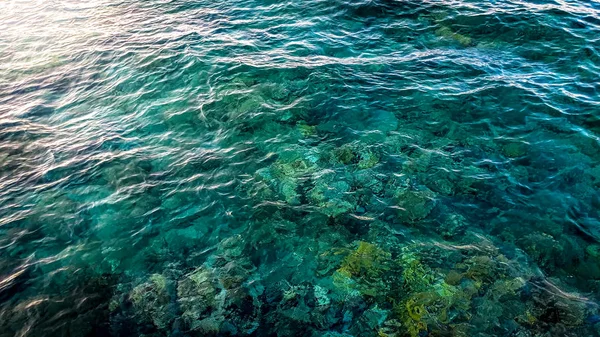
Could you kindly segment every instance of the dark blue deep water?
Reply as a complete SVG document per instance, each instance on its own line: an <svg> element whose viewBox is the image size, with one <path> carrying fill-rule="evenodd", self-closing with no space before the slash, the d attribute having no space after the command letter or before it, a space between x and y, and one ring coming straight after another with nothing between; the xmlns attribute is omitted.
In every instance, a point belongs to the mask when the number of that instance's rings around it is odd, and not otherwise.
<svg viewBox="0 0 600 337"><path fill-rule="evenodd" d="M7 0L0 2L0 337L105 336L129 337L264 336L344 337L509 336L600 336L600 3L587 0L227 0Z"/></svg>

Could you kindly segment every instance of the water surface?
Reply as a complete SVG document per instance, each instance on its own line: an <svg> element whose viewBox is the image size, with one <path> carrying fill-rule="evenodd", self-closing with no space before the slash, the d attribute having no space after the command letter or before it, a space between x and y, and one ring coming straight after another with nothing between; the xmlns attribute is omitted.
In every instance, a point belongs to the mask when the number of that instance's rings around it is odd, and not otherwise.
<svg viewBox="0 0 600 337"><path fill-rule="evenodd" d="M337 1L88 0L10 1L0 4L0 336L382 336L600 336L600 142L600 6L594 1Z"/></svg>

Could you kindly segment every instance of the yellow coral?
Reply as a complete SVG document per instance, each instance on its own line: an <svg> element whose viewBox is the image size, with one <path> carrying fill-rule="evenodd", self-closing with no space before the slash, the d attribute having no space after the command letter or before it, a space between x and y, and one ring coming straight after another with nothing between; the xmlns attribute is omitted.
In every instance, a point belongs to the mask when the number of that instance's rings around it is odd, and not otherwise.
<svg viewBox="0 0 600 337"><path fill-rule="evenodd" d="M423 304L418 305L415 300L411 298L406 302L406 306L407 312L410 318L416 321L420 321L425 313L426 313L426 310Z"/></svg>
<svg viewBox="0 0 600 337"><path fill-rule="evenodd" d="M388 333L387 335L383 330L383 328L380 328L378 331L378 336L381 337L388 337Z"/></svg>
<svg viewBox="0 0 600 337"><path fill-rule="evenodd" d="M397 306L395 310L402 320L411 337L418 337L422 331L427 331L428 327L427 322L424 320L425 316L429 316L429 313L425 307L440 299L433 293L424 292L415 294L405 302L404 306ZM445 313L441 314L445 316Z"/></svg>
<svg viewBox="0 0 600 337"><path fill-rule="evenodd" d="M346 257L337 271L344 275L357 276L364 276L375 277L380 275L384 271L388 269L385 263L391 256L390 254L382 250L375 245L370 243L361 241L357 249Z"/></svg>
<svg viewBox="0 0 600 337"><path fill-rule="evenodd" d="M406 247L400 258L400 263L404 269L403 272L404 285L408 290L417 291L425 289L431 286L435 276L432 270L426 265L422 264L418 258Z"/></svg>
<svg viewBox="0 0 600 337"><path fill-rule="evenodd" d="M312 126L307 124L304 122L299 122L296 124L297 128L302 135L302 136L307 137L311 136L316 134L316 126Z"/></svg>
<svg viewBox="0 0 600 337"><path fill-rule="evenodd" d="M529 311L526 311L525 315L528 323L533 325L534 324L537 322L537 318Z"/></svg>
<svg viewBox="0 0 600 337"><path fill-rule="evenodd" d="M364 296L376 297L383 289L379 287L382 274L390 268L391 254L383 250L371 243L360 241L357 248L345 257L340 266L333 275L333 281L339 288L346 289L351 289L359 293Z"/></svg>

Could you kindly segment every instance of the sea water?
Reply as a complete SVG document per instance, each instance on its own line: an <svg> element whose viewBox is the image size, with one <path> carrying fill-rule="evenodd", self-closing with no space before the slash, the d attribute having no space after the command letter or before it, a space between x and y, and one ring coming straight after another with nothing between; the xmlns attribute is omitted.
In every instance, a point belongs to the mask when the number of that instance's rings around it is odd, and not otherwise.
<svg viewBox="0 0 600 337"><path fill-rule="evenodd" d="M600 329L600 7L596 1L551 0L369 0L210 1L206 0L69 0L35 1L6 0L0 4L0 336L326 336L330 337L371 336L598 336Z"/></svg>

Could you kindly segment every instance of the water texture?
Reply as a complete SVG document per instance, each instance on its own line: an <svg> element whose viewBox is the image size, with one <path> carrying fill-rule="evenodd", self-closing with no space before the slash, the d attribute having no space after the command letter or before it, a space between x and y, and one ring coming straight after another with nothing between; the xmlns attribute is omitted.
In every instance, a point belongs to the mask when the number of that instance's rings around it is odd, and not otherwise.
<svg viewBox="0 0 600 337"><path fill-rule="evenodd" d="M0 337L51 336L325 336L330 337L371 336L599 336L600 329L600 4L592 1L365 0L228 0L86 0L24 1L10 0L0 2Z"/></svg>

